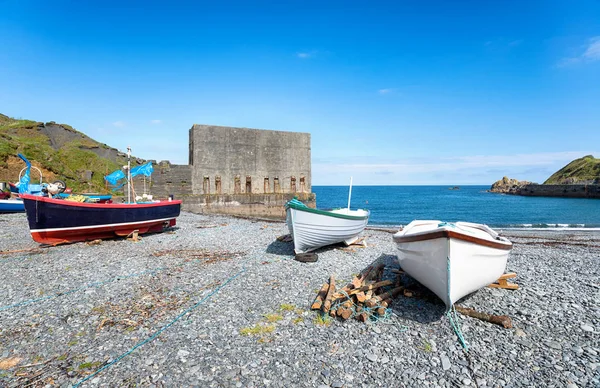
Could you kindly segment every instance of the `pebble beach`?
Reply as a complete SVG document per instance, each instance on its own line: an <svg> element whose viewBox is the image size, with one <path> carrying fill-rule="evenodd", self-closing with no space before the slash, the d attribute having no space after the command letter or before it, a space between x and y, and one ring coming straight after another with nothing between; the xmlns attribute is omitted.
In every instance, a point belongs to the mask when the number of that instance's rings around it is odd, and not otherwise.
<svg viewBox="0 0 600 388"><path fill-rule="evenodd" d="M398 296L385 319L365 323L354 320L319 319L310 306L322 284L333 274L341 285L370 265L385 263L384 277L399 267L391 232L369 227L364 232L366 246L331 246L317 250L318 262L304 263L294 260L293 243L276 239L288 233L285 223L182 212L175 227L161 233L142 236L138 242L124 239L43 247L32 241L24 214L7 214L0 217L0 387L183 387L547 387L600 387L600 231L508 230L501 232L514 243L506 271L517 273L518 290L484 288L462 300L459 304L485 313L510 316L514 328L508 329L459 314L458 320L469 350L462 349L439 299Z"/></svg>

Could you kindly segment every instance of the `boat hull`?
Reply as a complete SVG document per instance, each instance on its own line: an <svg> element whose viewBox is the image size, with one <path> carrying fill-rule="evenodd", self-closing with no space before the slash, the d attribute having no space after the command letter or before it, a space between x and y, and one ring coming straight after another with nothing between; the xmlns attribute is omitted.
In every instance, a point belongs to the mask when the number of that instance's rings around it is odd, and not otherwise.
<svg viewBox="0 0 600 388"><path fill-rule="evenodd" d="M505 272L508 256L512 246L508 240L492 236L487 239L481 230L470 231L465 227L459 229L450 226L433 228L428 231L422 231L412 234L399 232L393 236L399 250L398 259L403 270L432 291L450 308L457 301L469 294L496 281Z"/></svg>
<svg viewBox="0 0 600 388"><path fill-rule="evenodd" d="M137 230L139 234L162 231L165 226L174 226L180 213L181 201L166 201L138 204L92 203L83 203L22 194L31 234L34 241L44 244L55 244L109 238L117 236L125 236Z"/></svg>
<svg viewBox="0 0 600 388"><path fill-rule="evenodd" d="M16 200L8 199L6 200L0 200L0 213L14 213L23 212L25 211L23 201L19 200Z"/></svg>
<svg viewBox="0 0 600 388"><path fill-rule="evenodd" d="M358 240L358 236L364 229L368 223L369 211L361 211L362 216L358 217L346 218L340 216L314 213L314 209L306 210L295 209L288 206L286 216L286 221L289 230L294 242L294 250L296 254L313 251L319 248L329 245L343 242L348 245ZM324 211L320 211L320 213L329 213Z"/></svg>

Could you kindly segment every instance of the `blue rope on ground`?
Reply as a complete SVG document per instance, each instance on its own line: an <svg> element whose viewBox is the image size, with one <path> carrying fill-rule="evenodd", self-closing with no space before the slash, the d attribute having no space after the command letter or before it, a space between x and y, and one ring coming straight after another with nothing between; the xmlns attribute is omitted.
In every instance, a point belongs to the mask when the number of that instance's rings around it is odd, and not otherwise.
<svg viewBox="0 0 600 388"><path fill-rule="evenodd" d="M459 341L465 352L468 352L468 344L467 344L460 327L456 313L456 311L453 304L452 309L448 310L447 315L449 319L451 325L459 340Z"/></svg>
<svg viewBox="0 0 600 388"><path fill-rule="evenodd" d="M468 352L468 346L461 330L459 322L454 305L452 304L451 308L449 308L446 314L453 329L459 340L459 341L465 352ZM451 301L451 272L450 257L447 257L447 292L448 300Z"/></svg>
<svg viewBox="0 0 600 388"><path fill-rule="evenodd" d="M95 376L104 370L115 364L125 357L134 352L138 348L149 342L150 342L156 338L164 331L175 323L185 315L195 309L202 304L230 282L247 270L244 267L240 272L229 278L223 283L194 305L182 312L169 323L162 327L151 336L143 341L139 342L126 352L122 354L114 360L104 366L85 378L81 380L72 387L75 388L79 387L81 384Z"/></svg>
<svg viewBox="0 0 600 388"><path fill-rule="evenodd" d="M103 281L90 283L80 287L63 292L59 292L54 294L38 298L28 300L5 306L0 307L0 311L2 311L35 303L46 300L52 299L57 297L71 294L84 289L94 287L98 287L118 280L122 280L130 278L144 275L148 274L152 274L167 269L174 267L159 267L154 269L128 275L124 276L119 276Z"/></svg>

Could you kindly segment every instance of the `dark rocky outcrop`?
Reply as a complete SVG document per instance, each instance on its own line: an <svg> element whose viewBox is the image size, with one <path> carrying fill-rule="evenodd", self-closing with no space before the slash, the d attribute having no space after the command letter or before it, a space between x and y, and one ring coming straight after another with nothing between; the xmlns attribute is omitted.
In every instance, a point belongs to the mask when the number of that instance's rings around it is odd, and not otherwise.
<svg viewBox="0 0 600 388"><path fill-rule="evenodd" d="M516 179L512 179L505 176L500 180L494 183L491 187L490 192L510 194L520 194L520 189L527 185L531 185L534 183L527 181L520 181Z"/></svg>

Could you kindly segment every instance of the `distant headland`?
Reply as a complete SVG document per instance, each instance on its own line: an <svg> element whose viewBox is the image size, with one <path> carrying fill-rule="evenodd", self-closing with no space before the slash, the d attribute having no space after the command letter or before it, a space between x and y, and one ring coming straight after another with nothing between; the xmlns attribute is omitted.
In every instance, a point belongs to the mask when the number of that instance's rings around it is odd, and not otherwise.
<svg viewBox="0 0 600 388"><path fill-rule="evenodd" d="M533 183L528 181L520 181L516 179L511 179L506 176L492 184L489 192L528 196L543 196L564 197L587 198L600 198L600 159L594 158L591 154L575 160L574 160L553 174L542 184Z"/></svg>

